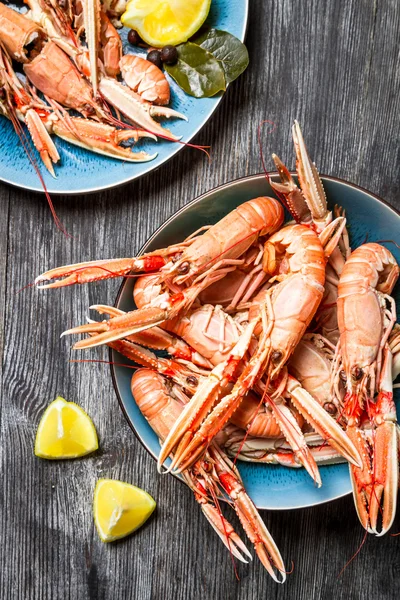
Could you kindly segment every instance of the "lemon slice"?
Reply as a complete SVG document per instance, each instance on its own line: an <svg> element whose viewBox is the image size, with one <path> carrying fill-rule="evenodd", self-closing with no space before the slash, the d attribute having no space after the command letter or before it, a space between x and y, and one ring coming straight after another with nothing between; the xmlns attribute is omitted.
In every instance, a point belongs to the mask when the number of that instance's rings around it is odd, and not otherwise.
<svg viewBox="0 0 400 600"><path fill-rule="evenodd" d="M98 440L96 431L93 422L84 410L76 404L72 402L68 402L61 397L57 397L46 409L40 421L36 435L35 446L35 455L42 458L51 459L69 459L83 456L97 450L98 446Z"/></svg>
<svg viewBox="0 0 400 600"><path fill-rule="evenodd" d="M123 25L136 30L145 42L151 46L160 47L167 45L176 45L186 41L201 27L208 15L212 0L130 0L127 5L126 10L121 19Z"/></svg>
<svg viewBox="0 0 400 600"><path fill-rule="evenodd" d="M100 537L103 542L110 542L125 537L143 525L150 516L156 507L156 503L152 497L145 491L130 484L116 480L106 479L100 479L97 483L94 494L94 519Z"/></svg>

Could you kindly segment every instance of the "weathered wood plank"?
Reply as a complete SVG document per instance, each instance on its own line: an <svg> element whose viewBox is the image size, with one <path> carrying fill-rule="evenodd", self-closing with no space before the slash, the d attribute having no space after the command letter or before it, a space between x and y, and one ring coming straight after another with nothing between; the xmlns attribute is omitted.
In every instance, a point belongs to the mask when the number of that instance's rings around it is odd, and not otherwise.
<svg viewBox="0 0 400 600"><path fill-rule="evenodd" d="M204 520L189 490L173 478L157 476L154 462L134 437L119 410L106 365L68 363L70 340L58 339L62 329L84 320L87 306L97 301L113 301L119 282L107 282L63 290L58 293L16 292L47 267L100 257L124 256L135 253L156 227L193 197L219 184L262 170L256 130L264 118L277 124L269 135L264 127L263 142L268 168L273 168L268 155L273 149L295 166L289 126L295 117L302 123L309 149L321 172L342 177L374 191L399 208L399 182L400 96L399 89L400 6L396 0L350 0L345 3L317 0L301 3L288 0L252 0L248 38L251 65L246 74L230 87L219 110L195 141L213 145L212 164L194 150L186 149L168 165L143 180L116 190L93 196L55 199L58 214L74 239L66 240L53 228L44 198L0 185L0 272L4 274L0 319L5 332L1 443L2 487L0 582L2 599L124 599L155 600L292 598L396 598L400 580L399 538L368 539L361 552L338 580L339 573L363 539L350 497L325 506L288 513L263 514L288 564L293 560L295 570L283 587L275 586L257 562L239 568L240 582L236 581L229 556ZM43 409L59 393L83 405L94 420L100 436L101 452L91 458L62 465L33 458L34 431ZM93 527L91 503L95 480L103 475L131 481L153 493L159 507L152 521L133 537L115 545L102 545Z"/></svg>

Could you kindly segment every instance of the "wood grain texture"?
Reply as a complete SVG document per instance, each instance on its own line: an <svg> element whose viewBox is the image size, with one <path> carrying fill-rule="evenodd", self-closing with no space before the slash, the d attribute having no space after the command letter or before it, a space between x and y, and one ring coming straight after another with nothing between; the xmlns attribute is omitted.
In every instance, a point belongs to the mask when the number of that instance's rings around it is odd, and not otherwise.
<svg viewBox="0 0 400 600"><path fill-rule="evenodd" d="M239 568L240 582L236 581L228 553L203 519L190 491L172 477L158 477L155 464L133 435L119 409L106 365L69 363L71 340L58 338L66 327L84 321L87 307L94 302L113 302L119 283L111 281L45 294L30 288L17 295L17 291L49 267L95 258L133 255L157 226L192 198L226 181L262 171L256 131L261 120L269 119L277 125L271 133L265 125L262 145L271 169L270 153L273 149L294 167L290 125L295 117L301 122L310 152L322 173L338 176L372 190L400 209L399 191L400 89L400 5L398 0L308 0L252 0L247 43L251 58L250 69L229 89L217 113L195 141L212 145L212 165L198 152L186 148L173 161L145 179L116 190L92 196L54 198L58 215L74 238L68 241L54 229L44 197L0 185L0 325L4 334L1 416L1 510L0 599L58 600L63 599L216 600L273 598L382 599L397 598L400 584L400 537L368 538L359 556L338 579L340 571L364 538L350 497L313 509L262 514L289 566L294 561L294 570L283 587L273 583L257 561ZM81 404L92 416L99 434L101 449L95 456L76 462L54 463L33 458L33 444L36 427L44 408L58 393ZM114 545L102 545L94 529L91 508L95 480L103 476L130 481L150 492L158 502L157 514L135 536ZM400 518L392 530L400 530Z"/></svg>

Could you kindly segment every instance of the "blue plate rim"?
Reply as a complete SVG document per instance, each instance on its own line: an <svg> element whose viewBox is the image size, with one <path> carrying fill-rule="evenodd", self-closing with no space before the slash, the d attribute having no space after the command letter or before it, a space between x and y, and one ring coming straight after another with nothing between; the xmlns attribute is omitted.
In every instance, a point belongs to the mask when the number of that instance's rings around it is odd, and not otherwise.
<svg viewBox="0 0 400 600"><path fill-rule="evenodd" d="M244 176L215 187L195 198L183 206L174 213L152 233L148 240L144 243L137 254L142 254L155 237L179 215L190 207L204 200L209 196L235 185L239 184L244 181L257 181L267 176L263 173ZM112 363L112 350L110 347L109 351L110 369L113 386L118 402L126 421L140 443L157 463L158 457L147 445L140 435L129 415L122 397L119 391L114 365ZM360 191L389 208L396 216L400 218L400 211L398 210L381 197L358 185L333 176L320 174L321 179L331 181ZM312 501L305 504L294 505L289 507L256 506L260 510L280 511L285 510L298 510L326 504L340 499L353 493L349 492L340 493L334 497L329 499L323 499L319 501ZM125 286L129 279L124 278L118 290L116 298L113 305L117 308ZM170 473L178 480L186 485L181 476L174 473ZM278 172L270 172L267 174L271 177L279 176ZM296 172L291 172L291 175L297 176Z"/></svg>
<svg viewBox="0 0 400 600"><path fill-rule="evenodd" d="M139 179L147 176L156 171L174 157L196 136L212 117L223 99L225 92L216 97L216 102L209 115L190 135L183 145L176 142L176 147L169 156L165 157L158 165L145 173L129 176L122 180L120 180L115 183L108 184L94 188L88 189L72 190L51 190L50 193L55 196L65 195L74 196L80 194L88 195L102 191L113 189ZM24 185L21 183L17 183L6 178L0 174L0 181L17 188L37 193L38 194L44 194L44 191L30 185ZM249 17L249 6L250 0L244 0L245 4L245 11L242 29L239 39L244 42L247 36Z"/></svg>

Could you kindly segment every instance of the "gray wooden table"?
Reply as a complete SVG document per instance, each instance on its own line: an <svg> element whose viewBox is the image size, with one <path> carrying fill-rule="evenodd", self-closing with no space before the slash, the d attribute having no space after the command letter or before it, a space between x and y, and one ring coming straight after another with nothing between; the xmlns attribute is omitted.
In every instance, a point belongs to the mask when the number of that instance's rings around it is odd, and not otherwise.
<svg viewBox="0 0 400 600"><path fill-rule="evenodd" d="M323 173L340 177L372 190L400 209L399 190L400 88L399 84L400 10L399 0L308 0L252 0L247 43L252 61L247 73L230 87L217 114L198 136L195 142L212 145L212 165L198 152L186 148L173 161L141 181L96 196L55 198L57 213L74 239L67 240L54 228L46 202L42 196L0 185L1 316L3 352L1 427L1 514L0 599L164 599L177 600L192 599L325 598L398 598L400 579L400 537L368 538L359 555L339 578L339 572L364 538L350 497L312 509L262 514L289 565L294 560L294 570L283 587L273 583L256 559L250 566L239 566L240 581L236 581L229 555L202 516L191 492L172 477L158 477L153 460L134 437L118 406L107 365L69 363L71 340L58 337L70 325L83 322L90 303L113 301L120 282L111 281L45 294L29 288L17 296L17 291L48 267L92 259L134 255L153 230L189 200L223 182L262 171L256 129L262 119L274 120L277 129L263 140L266 156L274 149L294 167L290 125L295 117L302 123L310 153ZM53 464L33 456L34 432L44 408L58 393L81 404L92 416L100 436L100 451L88 459ZM102 545L94 528L91 505L95 480L104 476L130 481L149 491L159 503L156 516L137 534L115 545ZM399 517L392 531L400 530Z"/></svg>

